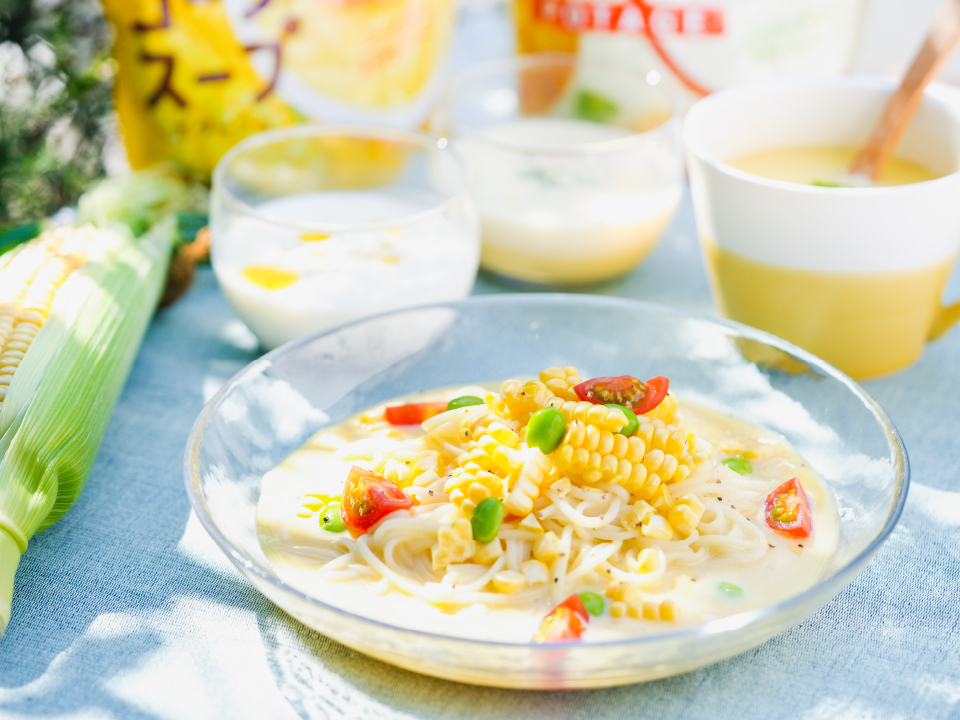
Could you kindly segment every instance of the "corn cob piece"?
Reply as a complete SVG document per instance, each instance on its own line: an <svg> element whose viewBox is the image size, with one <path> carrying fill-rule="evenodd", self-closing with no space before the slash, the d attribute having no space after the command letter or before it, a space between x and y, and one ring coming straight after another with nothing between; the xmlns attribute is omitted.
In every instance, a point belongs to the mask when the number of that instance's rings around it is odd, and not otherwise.
<svg viewBox="0 0 960 720"><path fill-rule="evenodd" d="M57 521L77 500L91 471L105 429L161 293L176 232L173 216L156 224L138 239L125 224L108 225L109 212L102 227L63 228L49 232L11 252L18 253L0 267L0 426L0 634L9 623L15 570L31 536ZM165 198L171 201L178 191L174 183Z"/></svg>

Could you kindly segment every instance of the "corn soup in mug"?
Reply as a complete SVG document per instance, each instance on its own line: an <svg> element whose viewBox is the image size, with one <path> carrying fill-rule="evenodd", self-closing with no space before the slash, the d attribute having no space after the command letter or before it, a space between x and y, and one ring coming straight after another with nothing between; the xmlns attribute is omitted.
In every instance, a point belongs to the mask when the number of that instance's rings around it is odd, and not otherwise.
<svg viewBox="0 0 960 720"><path fill-rule="evenodd" d="M919 358L927 341L937 338L960 318L960 304L943 307L940 299L960 248L960 112L955 105L928 95L911 121L876 184L845 172L890 95L889 82L870 78L797 79L735 87L709 96L693 107L685 119L684 132L697 225L718 309L727 317L775 334L817 355L857 379L879 376L902 368Z"/></svg>

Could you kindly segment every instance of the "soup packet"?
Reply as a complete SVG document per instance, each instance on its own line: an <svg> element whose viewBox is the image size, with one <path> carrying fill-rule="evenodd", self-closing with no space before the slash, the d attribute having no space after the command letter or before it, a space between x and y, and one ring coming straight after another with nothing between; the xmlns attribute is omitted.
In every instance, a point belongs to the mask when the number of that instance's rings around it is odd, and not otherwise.
<svg viewBox="0 0 960 720"><path fill-rule="evenodd" d="M209 173L223 153L246 136L268 128L308 120L335 123L359 122L414 127L423 122L440 80L454 20L455 0L222 0L218 2L193 2L189 0L104 0L106 12L116 28L114 56L119 66L115 89L116 102L130 162L136 168L172 158L201 173Z"/></svg>
<svg viewBox="0 0 960 720"><path fill-rule="evenodd" d="M649 70L648 80L653 84L661 82L678 97L682 110L708 92L743 82L790 74L836 74L850 69L861 24L861 0L711 0L705 3L679 0L514 0L518 51L523 52L568 51Z"/></svg>

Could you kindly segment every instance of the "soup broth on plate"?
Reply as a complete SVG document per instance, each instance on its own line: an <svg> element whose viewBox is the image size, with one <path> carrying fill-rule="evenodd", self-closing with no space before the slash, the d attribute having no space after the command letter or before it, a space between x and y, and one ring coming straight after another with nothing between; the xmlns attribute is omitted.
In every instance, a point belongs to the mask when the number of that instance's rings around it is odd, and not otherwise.
<svg viewBox="0 0 960 720"><path fill-rule="evenodd" d="M558 638L544 634L545 618L561 603L579 597L591 615L575 635L587 642L667 631L779 602L804 590L822 578L838 546L839 524L833 497L823 480L781 437L725 414L667 396L634 421L619 407L604 405L601 391L585 402L576 368L548 368L537 381L507 381L498 389L476 386L443 389L396 399L324 429L263 477L256 519L259 544L280 578L319 600L379 621L440 634L517 643ZM359 520L386 497L392 510L365 528ZM562 418L550 443L544 444L541 418ZM360 478L374 478L375 493L359 496ZM450 401L467 396L475 404L445 409ZM489 524L490 508L500 511L500 520Z"/></svg>

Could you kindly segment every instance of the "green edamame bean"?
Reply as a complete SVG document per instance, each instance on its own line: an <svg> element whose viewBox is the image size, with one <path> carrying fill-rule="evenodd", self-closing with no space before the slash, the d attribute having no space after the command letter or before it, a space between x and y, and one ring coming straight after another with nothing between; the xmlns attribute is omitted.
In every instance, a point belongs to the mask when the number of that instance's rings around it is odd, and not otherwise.
<svg viewBox="0 0 960 720"><path fill-rule="evenodd" d="M604 610L605 604L604 598L599 594L592 592L585 592L578 595L585 608L591 615L598 616L602 614Z"/></svg>
<svg viewBox="0 0 960 720"><path fill-rule="evenodd" d="M744 593L741 587L729 582L720 582L717 587L719 591L731 597L739 597Z"/></svg>
<svg viewBox="0 0 960 720"><path fill-rule="evenodd" d="M527 446L539 448L544 454L548 454L557 448L562 441L566 428L566 423L560 411L555 408L549 407L540 410L533 414L527 426L526 435Z"/></svg>
<svg viewBox="0 0 960 720"><path fill-rule="evenodd" d="M742 475L749 474L753 472L752 464L747 459L737 456L724 459L721 464L723 464L735 472Z"/></svg>
<svg viewBox="0 0 960 720"><path fill-rule="evenodd" d="M505 509L502 501L496 498L489 497L482 500L476 507L471 518L472 535L474 540L484 544L492 541L496 538L505 514Z"/></svg>
<svg viewBox="0 0 960 720"><path fill-rule="evenodd" d="M320 514L320 522L321 528L329 532L338 533L342 532L347 529L342 519L342 510L340 502L330 502L325 506Z"/></svg>
<svg viewBox="0 0 960 720"><path fill-rule="evenodd" d="M627 419L627 425L626 425L616 432L625 436L628 437L632 436L639 428L639 420L633 411L621 405L615 404L607 404L606 407L619 409L623 412Z"/></svg>
<svg viewBox="0 0 960 720"><path fill-rule="evenodd" d="M448 411L464 407L480 405L484 404L484 400L478 397L468 395L455 398L448 402L446 410Z"/></svg>

